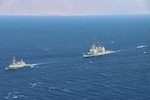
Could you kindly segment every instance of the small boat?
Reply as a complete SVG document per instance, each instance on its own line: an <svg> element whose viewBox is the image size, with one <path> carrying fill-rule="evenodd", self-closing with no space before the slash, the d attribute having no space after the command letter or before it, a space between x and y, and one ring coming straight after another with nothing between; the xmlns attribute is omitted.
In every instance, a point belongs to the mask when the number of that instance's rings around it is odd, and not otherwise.
<svg viewBox="0 0 150 100"><path fill-rule="evenodd" d="M137 48L143 48L148 46L146 45L141 45L137 46Z"/></svg>
<svg viewBox="0 0 150 100"><path fill-rule="evenodd" d="M84 53L83 52L83 57L91 57L103 55L112 53L114 52L110 50L106 50L104 46L103 46L98 43L96 44L91 45L91 47L89 51L90 52Z"/></svg>
<svg viewBox="0 0 150 100"><path fill-rule="evenodd" d="M8 67L5 67L5 70L16 69L24 68L25 67L29 67L33 65L31 64L27 64L22 60L21 60L17 62L15 58L16 57L13 57L12 62Z"/></svg>

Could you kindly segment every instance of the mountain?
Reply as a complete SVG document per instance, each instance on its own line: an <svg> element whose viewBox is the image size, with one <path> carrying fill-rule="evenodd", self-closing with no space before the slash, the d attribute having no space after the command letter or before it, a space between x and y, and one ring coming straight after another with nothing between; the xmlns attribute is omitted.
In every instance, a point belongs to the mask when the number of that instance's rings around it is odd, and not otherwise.
<svg viewBox="0 0 150 100"><path fill-rule="evenodd" d="M0 3L0 15L96 15L115 14L126 14L145 13L149 13L150 11L148 4L149 4L148 0L108 0L110 1L102 0L1 0Z"/></svg>

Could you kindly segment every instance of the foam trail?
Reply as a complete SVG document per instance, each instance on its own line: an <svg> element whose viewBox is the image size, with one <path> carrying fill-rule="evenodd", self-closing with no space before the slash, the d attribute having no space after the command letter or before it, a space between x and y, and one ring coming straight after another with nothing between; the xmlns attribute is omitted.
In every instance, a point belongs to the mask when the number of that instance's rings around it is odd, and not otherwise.
<svg viewBox="0 0 150 100"><path fill-rule="evenodd" d="M30 68L32 68L37 65L39 64L31 64Z"/></svg>
<svg viewBox="0 0 150 100"><path fill-rule="evenodd" d="M36 65L40 65L45 64L50 62L48 61L46 62L36 63Z"/></svg>
<svg viewBox="0 0 150 100"><path fill-rule="evenodd" d="M117 50L113 52L115 53L122 52L124 51L135 50L133 49L125 49L121 50Z"/></svg>
<svg viewBox="0 0 150 100"><path fill-rule="evenodd" d="M113 51L113 53L121 52L123 50L115 50L117 51Z"/></svg>
<svg viewBox="0 0 150 100"><path fill-rule="evenodd" d="M50 62L42 62L40 63L31 64L31 67L29 68L32 68L38 65L40 65L45 64Z"/></svg>
<svg viewBox="0 0 150 100"><path fill-rule="evenodd" d="M142 48L146 48L148 46L146 45L138 45L140 46L136 46L136 48L126 49L113 51L115 53L126 51L138 49Z"/></svg>

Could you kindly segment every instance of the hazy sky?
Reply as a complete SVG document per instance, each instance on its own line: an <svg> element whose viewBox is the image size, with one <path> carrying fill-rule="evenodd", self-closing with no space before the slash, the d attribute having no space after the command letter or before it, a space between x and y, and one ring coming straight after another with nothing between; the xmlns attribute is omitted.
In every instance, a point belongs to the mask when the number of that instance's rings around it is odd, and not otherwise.
<svg viewBox="0 0 150 100"><path fill-rule="evenodd" d="M106 15L123 14L150 14L150 0L0 0L0 15Z"/></svg>

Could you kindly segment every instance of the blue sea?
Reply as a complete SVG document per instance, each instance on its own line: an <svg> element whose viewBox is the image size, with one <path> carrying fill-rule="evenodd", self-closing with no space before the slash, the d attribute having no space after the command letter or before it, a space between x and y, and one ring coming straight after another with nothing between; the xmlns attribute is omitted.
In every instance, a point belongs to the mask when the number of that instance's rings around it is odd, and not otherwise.
<svg viewBox="0 0 150 100"><path fill-rule="evenodd" d="M150 100L150 15L117 15L115 16L0 16L0 100ZM115 51L115 53L106 55L88 58L83 58L82 54L89 51L91 45L97 42L101 43L106 49ZM9 66L13 57L16 57L17 60L23 59L27 63L36 65L33 67L28 67L20 69L6 71L5 67ZM140 46L140 48L136 47Z"/></svg>

